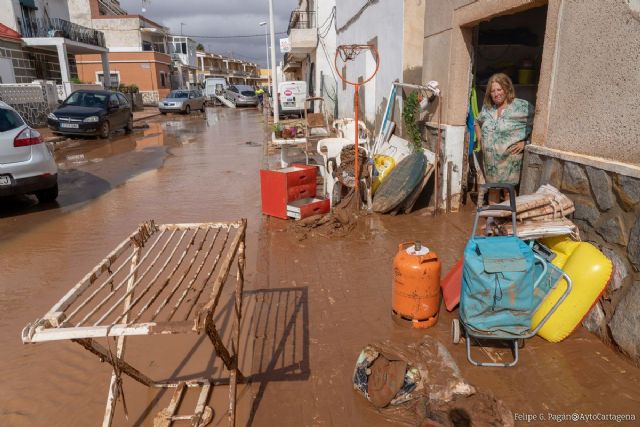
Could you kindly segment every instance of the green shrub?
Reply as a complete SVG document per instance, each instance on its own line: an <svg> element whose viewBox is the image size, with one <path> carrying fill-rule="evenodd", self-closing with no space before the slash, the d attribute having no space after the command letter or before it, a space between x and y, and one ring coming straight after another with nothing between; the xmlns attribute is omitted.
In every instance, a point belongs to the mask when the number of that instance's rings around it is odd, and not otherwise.
<svg viewBox="0 0 640 427"><path fill-rule="evenodd" d="M139 89L137 85L136 84L132 84L128 86L129 93L130 93L134 94L139 92Z"/></svg>
<svg viewBox="0 0 640 427"><path fill-rule="evenodd" d="M422 150L422 139L419 127L417 123L419 115L418 116L419 107L418 92L411 92L405 100L402 114L405 125L407 136L417 150Z"/></svg>

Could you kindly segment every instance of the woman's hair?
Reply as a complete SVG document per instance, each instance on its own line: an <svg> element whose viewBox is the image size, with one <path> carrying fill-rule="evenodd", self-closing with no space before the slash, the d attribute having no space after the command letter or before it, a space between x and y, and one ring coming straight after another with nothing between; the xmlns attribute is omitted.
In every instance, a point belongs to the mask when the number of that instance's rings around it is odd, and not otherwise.
<svg viewBox="0 0 640 427"><path fill-rule="evenodd" d="M484 99L484 105L488 106L492 106L493 102L491 96L491 87L494 82L498 83L504 91L506 95L506 102L511 103L515 98L515 90L513 84L511 80L506 74L502 73L496 73L490 77L488 82Z"/></svg>

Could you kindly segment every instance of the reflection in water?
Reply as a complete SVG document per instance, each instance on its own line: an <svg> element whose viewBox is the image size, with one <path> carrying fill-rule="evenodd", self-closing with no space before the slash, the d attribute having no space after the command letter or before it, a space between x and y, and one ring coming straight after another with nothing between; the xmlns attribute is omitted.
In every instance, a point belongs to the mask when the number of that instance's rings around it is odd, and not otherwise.
<svg viewBox="0 0 640 427"><path fill-rule="evenodd" d="M115 134L108 140L75 140L55 152L60 168L60 195L57 206L45 208L30 197L12 199L9 207L0 201L0 381L0 426L42 426L97 425L103 414L110 369L77 345L69 342L54 342L26 346L21 343L19 333L26 324L41 316L139 223L152 218L162 223L225 221L248 217L250 230L247 234L247 278L256 258L259 217L259 187L256 182L262 151L245 145L243 141L261 141L264 133L257 114L246 114L227 109L209 109L209 117L216 126L208 125L201 114L170 119L171 125L165 127L162 116L148 121L149 127L129 135ZM132 363L159 380L171 375L192 377L209 369L212 352L211 345L194 346L194 336L130 339L126 352ZM124 421L121 402L113 425L131 425L155 395L125 377L124 386L130 418ZM148 419L136 425L153 425L152 418L161 407L155 407ZM215 408L221 415L225 408ZM166 156L170 147L173 156Z"/></svg>

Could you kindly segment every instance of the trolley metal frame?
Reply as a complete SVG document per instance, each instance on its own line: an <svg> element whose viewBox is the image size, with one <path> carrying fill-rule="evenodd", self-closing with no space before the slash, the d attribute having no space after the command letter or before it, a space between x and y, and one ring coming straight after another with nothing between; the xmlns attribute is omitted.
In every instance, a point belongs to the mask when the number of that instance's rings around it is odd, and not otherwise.
<svg viewBox="0 0 640 427"><path fill-rule="evenodd" d="M546 259L538 253L534 253L534 258L544 266L542 272L533 284L534 289L541 283L550 268L555 269L562 274L551 289L555 289L561 281L560 278L564 278L567 285L566 290L554 305L535 328L523 334L515 335L504 332L487 332L480 334L472 330L459 319L453 319L451 332L454 345L461 341L462 335L466 336L465 342L468 361L476 366L491 367L511 367L516 365L519 359L519 347L528 339L536 335L546 322L556 311L572 290L572 282L570 277L553 265ZM472 237L476 235L479 217L481 217L483 212L489 210L511 210L513 235L517 235L515 190L511 184L483 184L478 194L478 206L475 217L472 233ZM510 341L513 351L513 361L504 363L494 362L483 362L473 359L471 352L471 339L480 340ZM483 206L484 193L491 188L508 190L510 198L510 205L497 205ZM541 300L540 305L548 296L550 291ZM539 306L531 311L536 312L535 311Z"/></svg>

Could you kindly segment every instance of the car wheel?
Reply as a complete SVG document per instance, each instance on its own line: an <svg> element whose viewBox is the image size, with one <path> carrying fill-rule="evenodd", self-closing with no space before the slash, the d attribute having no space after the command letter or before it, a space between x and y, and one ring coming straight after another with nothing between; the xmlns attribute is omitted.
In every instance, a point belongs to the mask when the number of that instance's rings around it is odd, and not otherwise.
<svg viewBox="0 0 640 427"><path fill-rule="evenodd" d="M191 111L191 108L188 104L185 108L184 114L185 113L187 115L189 115Z"/></svg>
<svg viewBox="0 0 640 427"><path fill-rule="evenodd" d="M59 190L57 182L54 186L37 192L35 194L40 204L41 203L49 203L54 201L57 199Z"/></svg>
<svg viewBox="0 0 640 427"><path fill-rule="evenodd" d="M162 115L166 115L168 113L166 112L161 112Z"/></svg>
<svg viewBox="0 0 640 427"><path fill-rule="evenodd" d="M99 137L103 139L105 139L109 137L110 133L110 125L108 121L104 121L100 127Z"/></svg>
<svg viewBox="0 0 640 427"><path fill-rule="evenodd" d="M127 133L128 134L133 132L133 116L131 115L125 127L125 133Z"/></svg>

